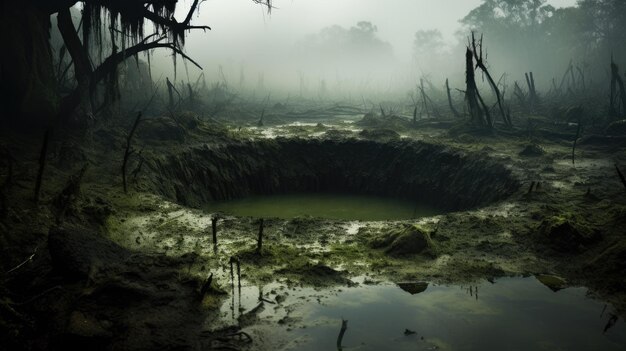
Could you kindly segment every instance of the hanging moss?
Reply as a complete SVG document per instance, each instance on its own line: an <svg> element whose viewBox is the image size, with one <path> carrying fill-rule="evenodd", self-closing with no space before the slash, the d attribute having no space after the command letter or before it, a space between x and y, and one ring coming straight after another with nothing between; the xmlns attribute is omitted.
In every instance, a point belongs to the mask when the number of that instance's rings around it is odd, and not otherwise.
<svg viewBox="0 0 626 351"><path fill-rule="evenodd" d="M145 37L144 26L146 20L145 11L150 11L161 18L168 19L172 18L177 4L177 0L165 0L155 1L148 7L144 9L144 2L135 0L102 0L100 1L86 2L83 6L83 39L86 44L90 43L92 37L96 39L95 45L100 45L102 42L102 35L103 21L107 20L111 26L120 30L122 45L131 44L135 44ZM177 43L184 44L184 32L175 28L171 28L164 24L155 24L157 31L170 33L170 39Z"/></svg>

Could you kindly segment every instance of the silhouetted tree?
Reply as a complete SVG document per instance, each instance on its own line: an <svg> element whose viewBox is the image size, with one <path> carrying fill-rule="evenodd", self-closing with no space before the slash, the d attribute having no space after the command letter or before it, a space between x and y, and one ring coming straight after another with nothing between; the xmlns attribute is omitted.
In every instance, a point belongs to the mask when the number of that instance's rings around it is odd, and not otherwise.
<svg viewBox="0 0 626 351"><path fill-rule="evenodd" d="M116 83L118 65L129 58L156 48L164 48L172 51L175 60L178 55L200 67L190 58L185 55L183 50L186 32L196 29L207 30L209 26L196 26L191 24L192 15L198 10L199 0L194 0L182 20L175 19L174 15L178 0L22 0L18 1L2 1L0 19L4 47L0 67L0 79L2 87L2 101L8 110L11 119L22 118L29 120L49 121L51 115L66 118L81 104L86 114L91 114L94 108L94 93L98 84L105 81L112 86ZM71 57L76 83L75 89L67 95L61 97L54 80L50 41L50 16L55 14L65 49ZM100 46L105 38L110 38L111 50L105 57L93 57L89 49L92 45ZM78 4L82 6L82 16L79 29L73 24L70 8ZM270 9L270 1L252 1L265 3ZM146 33L147 28L154 29Z"/></svg>

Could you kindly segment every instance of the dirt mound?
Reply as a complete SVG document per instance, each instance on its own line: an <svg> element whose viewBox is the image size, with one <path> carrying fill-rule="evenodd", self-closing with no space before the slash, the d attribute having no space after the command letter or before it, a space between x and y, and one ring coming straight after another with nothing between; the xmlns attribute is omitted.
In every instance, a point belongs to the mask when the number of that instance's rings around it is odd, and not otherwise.
<svg viewBox="0 0 626 351"><path fill-rule="evenodd" d="M579 216L555 216L546 219L538 226L537 231L538 239L547 244L554 250L562 252L583 252L587 247L596 243L601 240L601 236L599 232L587 224Z"/></svg>
<svg viewBox="0 0 626 351"><path fill-rule="evenodd" d="M85 228L58 228L51 231L49 237L49 249L54 264L58 272L65 276L78 276L82 278L77 291L73 291L71 285L58 290L47 300L43 299L50 309L58 312L57 319L62 328L56 328L52 343L64 349L85 349L85 345L99 349L147 350L152 349L194 349L200 345L207 349L210 342L209 337L202 333L202 324L210 310L198 307L207 300L217 301L223 297L208 293L200 302L200 281L180 272L198 258L191 254L180 257L168 257L160 255L132 252Z"/></svg>
<svg viewBox="0 0 626 351"><path fill-rule="evenodd" d="M435 248L429 233L417 225L406 225L404 226L376 236L370 239L369 246L373 248L384 248L386 254L393 256L400 256L420 254L431 256L435 256Z"/></svg>
<svg viewBox="0 0 626 351"><path fill-rule="evenodd" d="M87 277L96 266L103 268L115 265L125 261L130 256L129 252L118 245L90 230L82 228L55 228L50 231L48 238L48 245L50 254L54 265L63 271L79 277Z"/></svg>
<svg viewBox="0 0 626 351"><path fill-rule="evenodd" d="M520 157L521 156L530 157L537 157L542 156L546 154L546 152L540 145L534 144L529 144L525 146L523 150L519 152Z"/></svg>

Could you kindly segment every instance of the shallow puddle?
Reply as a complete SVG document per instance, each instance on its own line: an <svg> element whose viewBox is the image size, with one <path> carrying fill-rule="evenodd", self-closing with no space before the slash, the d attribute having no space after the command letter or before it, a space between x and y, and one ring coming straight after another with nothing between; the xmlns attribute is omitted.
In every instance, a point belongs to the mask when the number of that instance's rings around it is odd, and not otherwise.
<svg viewBox="0 0 626 351"><path fill-rule="evenodd" d="M287 195L257 196L228 201L211 203L205 208L211 212L223 212L231 215L267 218L272 217L287 219L303 216L307 216L343 220L363 220L367 221L411 219L436 215L442 212L425 205L411 201L382 197L359 195L325 194L289 194Z"/></svg>
<svg viewBox="0 0 626 351"><path fill-rule="evenodd" d="M485 281L475 286L440 286L423 283L400 285L388 283L373 285L360 284L356 287L323 290L308 288L289 288L277 282L262 287L264 300L279 302L274 304L265 303L255 323L244 330L258 336L272 334L281 335L286 341L273 349L288 350L335 350L342 319L348 320L348 327L342 342L343 350L624 350L626 346L626 325L622 319L617 317L612 307L588 297L586 288L568 288L554 292L534 278L502 278L493 284ZM231 324L236 317L258 305L259 287L243 287L240 295L222 305L222 323Z"/></svg>

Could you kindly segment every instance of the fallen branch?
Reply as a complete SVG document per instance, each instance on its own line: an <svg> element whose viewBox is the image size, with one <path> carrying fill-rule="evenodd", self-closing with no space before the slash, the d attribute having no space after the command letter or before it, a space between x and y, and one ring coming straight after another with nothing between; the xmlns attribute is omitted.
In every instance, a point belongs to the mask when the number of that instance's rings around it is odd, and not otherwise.
<svg viewBox="0 0 626 351"><path fill-rule="evenodd" d="M508 126L512 126L512 122L510 117L505 110L503 106L502 100L502 96L501 92L484 63L483 58L483 39L482 34L477 48L477 43L475 37L474 32L472 32L472 41L471 43L474 57L476 61L476 66L482 70L486 77L495 94L497 99L497 103L503 119L504 123Z"/></svg>

